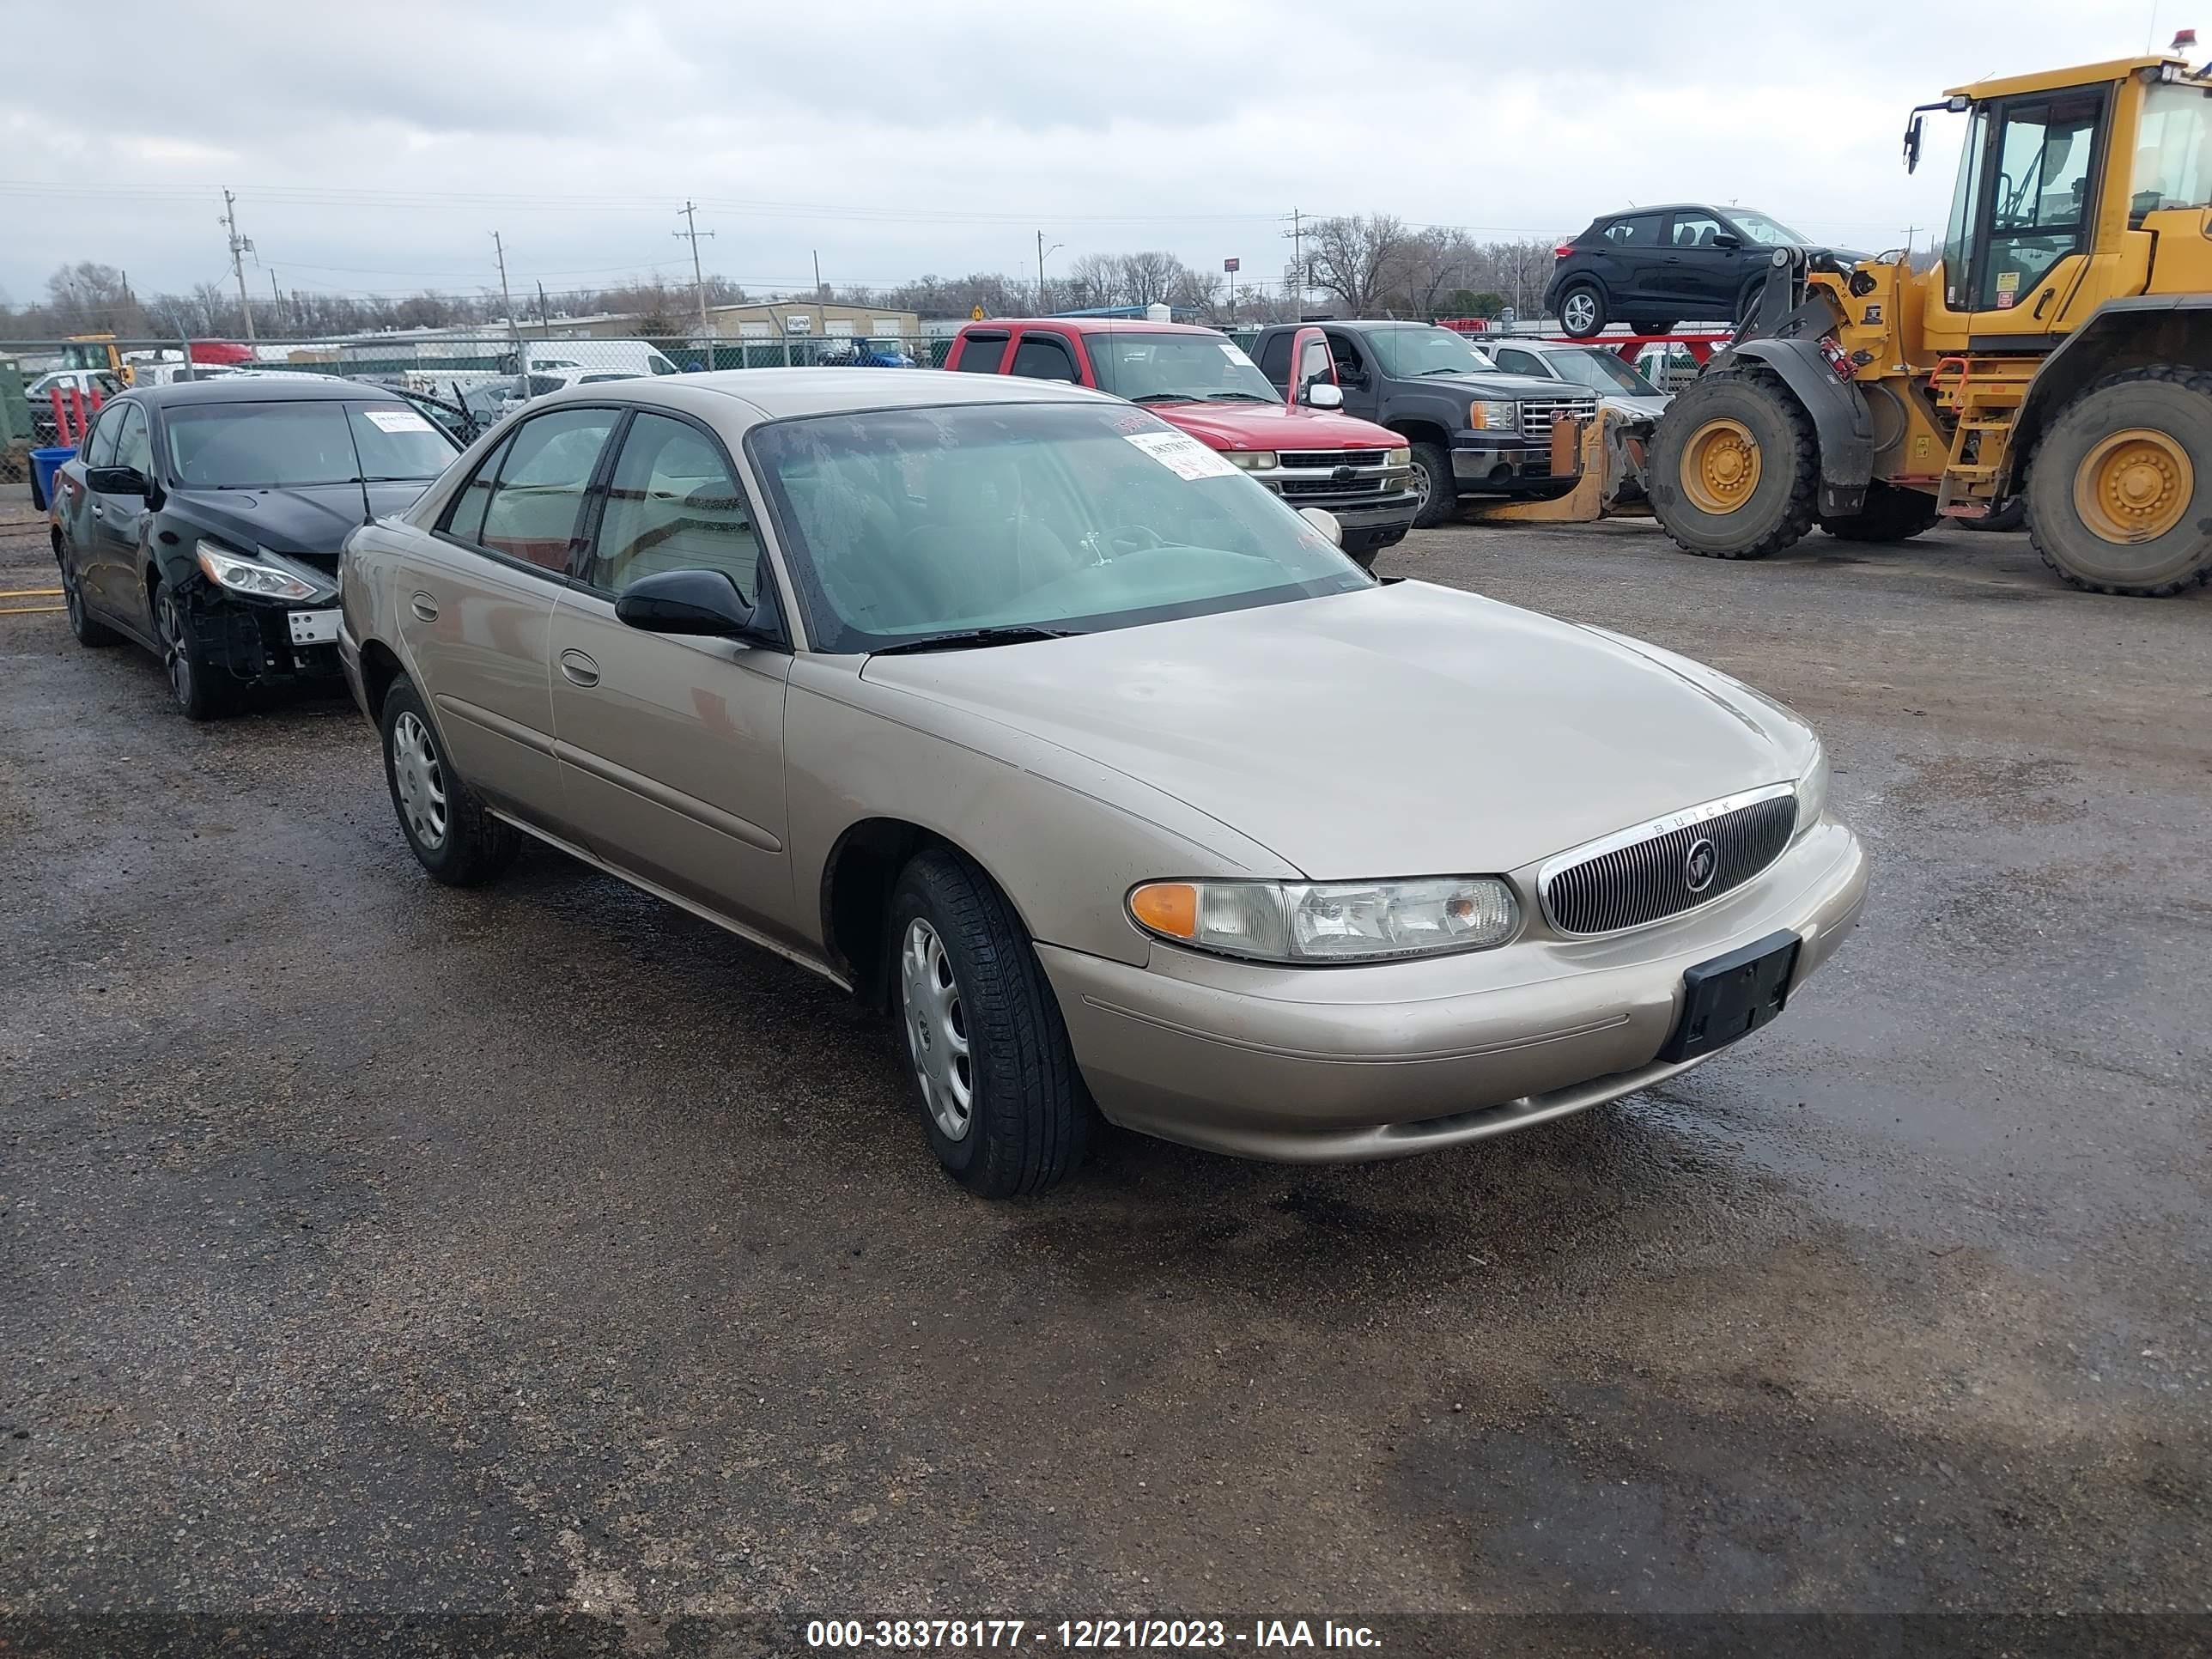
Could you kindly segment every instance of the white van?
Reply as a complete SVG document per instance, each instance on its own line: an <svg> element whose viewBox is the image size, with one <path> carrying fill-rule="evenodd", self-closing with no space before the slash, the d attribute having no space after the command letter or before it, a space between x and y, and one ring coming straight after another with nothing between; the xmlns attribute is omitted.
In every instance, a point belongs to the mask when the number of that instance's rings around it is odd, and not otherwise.
<svg viewBox="0 0 2212 1659"><path fill-rule="evenodd" d="M605 371L620 370L640 375L674 374L680 372L677 365L646 339L523 339L515 373L521 374L552 374L569 370Z"/></svg>

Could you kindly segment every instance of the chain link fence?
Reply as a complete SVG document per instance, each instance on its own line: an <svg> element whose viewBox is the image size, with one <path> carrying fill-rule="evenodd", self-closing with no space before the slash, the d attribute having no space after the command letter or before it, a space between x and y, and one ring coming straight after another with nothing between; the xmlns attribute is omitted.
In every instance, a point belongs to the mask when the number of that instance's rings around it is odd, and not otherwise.
<svg viewBox="0 0 2212 1659"><path fill-rule="evenodd" d="M640 376L774 367L941 368L952 343L950 328L940 333L649 337L570 337L534 331L379 336L359 339L258 342L93 338L52 341L0 341L0 483L21 483L31 476L33 450L70 447L106 398L126 388L204 379L247 377L274 381L303 375L362 380L423 398L444 412L459 435L471 435L526 399L570 385Z"/></svg>

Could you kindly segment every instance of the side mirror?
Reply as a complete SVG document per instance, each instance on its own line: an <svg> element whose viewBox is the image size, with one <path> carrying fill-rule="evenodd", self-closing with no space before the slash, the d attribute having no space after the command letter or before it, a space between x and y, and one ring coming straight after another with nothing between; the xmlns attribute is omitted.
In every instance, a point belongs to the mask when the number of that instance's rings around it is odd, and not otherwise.
<svg viewBox="0 0 2212 1659"><path fill-rule="evenodd" d="M1341 525L1334 514L1320 507L1308 507L1298 509L1300 515L1330 541L1331 544L1340 549L1343 544L1343 533Z"/></svg>
<svg viewBox="0 0 2212 1659"><path fill-rule="evenodd" d="M615 600L617 620L644 631L669 635L738 638L756 635L756 607L747 603L733 580L726 572L700 569L680 569L648 574L622 592Z"/></svg>
<svg viewBox="0 0 2212 1659"><path fill-rule="evenodd" d="M88 488L97 495L147 496L153 493L153 485L149 480L135 468L118 466L88 468L86 477Z"/></svg>
<svg viewBox="0 0 2212 1659"><path fill-rule="evenodd" d="M1923 118L1916 112L1910 122L1904 138L1903 146L1905 162L1909 175L1916 171L1920 155L1922 143Z"/></svg>
<svg viewBox="0 0 2212 1659"><path fill-rule="evenodd" d="M1316 380L1308 383L1300 393L1300 402L1310 407L1321 410L1336 410L1343 408L1344 398L1341 387L1326 381Z"/></svg>
<svg viewBox="0 0 2212 1659"><path fill-rule="evenodd" d="M1733 233L1721 230L1714 235L1711 246L1726 250L1738 250L1742 245L1741 237Z"/></svg>

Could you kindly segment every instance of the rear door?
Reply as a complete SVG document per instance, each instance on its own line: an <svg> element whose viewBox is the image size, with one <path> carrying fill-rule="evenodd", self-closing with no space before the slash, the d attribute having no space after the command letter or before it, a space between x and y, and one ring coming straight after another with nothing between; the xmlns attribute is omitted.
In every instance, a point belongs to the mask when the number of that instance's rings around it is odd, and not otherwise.
<svg viewBox="0 0 2212 1659"><path fill-rule="evenodd" d="M1665 302L1663 264L1666 251L1661 244L1666 216L1654 212L1624 216L1609 222L1601 234L1601 250L1599 256L1606 270L1609 296L1616 307L1625 300L1647 304L1655 300Z"/></svg>
<svg viewBox="0 0 2212 1659"><path fill-rule="evenodd" d="M1074 384L1087 384L1084 365L1079 362L1075 342L1059 330L1034 327L1024 328L1017 337L1008 373L1017 376Z"/></svg>
<svg viewBox="0 0 2212 1659"><path fill-rule="evenodd" d="M489 797L514 811L574 840L555 759L550 636L554 603L567 583L588 490L620 412L606 407L565 407L526 419L483 462L443 514L430 549L402 564L398 599L401 633L457 769Z"/></svg>
<svg viewBox="0 0 2212 1659"><path fill-rule="evenodd" d="M787 854L783 757L784 695L793 659L783 645L648 633L618 620L615 600L641 577L678 569L720 572L769 619L782 614L772 569L762 552L755 510L721 442L704 427L662 410L634 414L605 487L580 581L557 596L552 625L554 730L564 791L590 848L609 862L727 917L781 939L798 937Z"/></svg>

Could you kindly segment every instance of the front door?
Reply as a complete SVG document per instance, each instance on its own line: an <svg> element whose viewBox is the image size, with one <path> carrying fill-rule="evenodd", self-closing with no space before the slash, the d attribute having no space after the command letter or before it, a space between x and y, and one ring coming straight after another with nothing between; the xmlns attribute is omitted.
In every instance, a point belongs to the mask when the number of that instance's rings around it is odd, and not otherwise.
<svg viewBox="0 0 2212 1659"><path fill-rule="evenodd" d="M1356 337L1346 331L1329 328L1325 333L1339 385L1344 397L1343 413L1370 421L1376 420L1381 397L1379 366L1364 352Z"/></svg>
<svg viewBox="0 0 2212 1659"><path fill-rule="evenodd" d="M1722 245L1722 240L1737 241L1736 234L1711 213L1700 210L1683 210L1670 215L1666 250L1659 265L1659 287L1668 301L1681 306L1685 317L1733 320L1746 267L1739 248Z"/></svg>
<svg viewBox="0 0 2212 1659"><path fill-rule="evenodd" d="M2055 331L2084 271L2095 217L2108 100L2106 88L2096 87L2008 99L1978 108L1968 137L1946 242L1943 309L1970 339L2045 335ZM1931 331L1949 331L1942 318L1930 316Z"/></svg>
<svg viewBox="0 0 2212 1659"><path fill-rule="evenodd" d="M551 637L554 722L563 789L589 847L611 864L763 933L787 940L800 938L786 845L783 710L792 656L781 645L648 633L618 620L614 602L626 587L649 574L702 569L724 574L764 617L781 614L773 575L762 555L754 513L721 443L703 428L663 412L637 412L621 443L583 568L586 591L564 590L555 605Z"/></svg>
<svg viewBox="0 0 2212 1659"><path fill-rule="evenodd" d="M398 576L401 635L424 681L449 756L462 775L507 810L574 839L554 753L550 635L555 599L565 584L588 489L619 412L606 408L562 408L526 420L483 461L439 521L435 550L407 559Z"/></svg>

